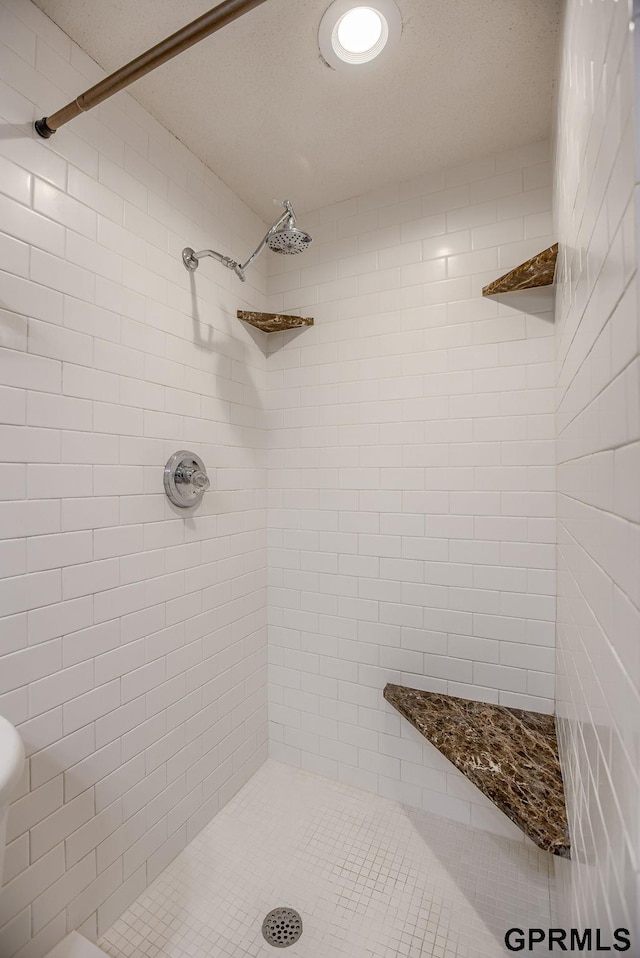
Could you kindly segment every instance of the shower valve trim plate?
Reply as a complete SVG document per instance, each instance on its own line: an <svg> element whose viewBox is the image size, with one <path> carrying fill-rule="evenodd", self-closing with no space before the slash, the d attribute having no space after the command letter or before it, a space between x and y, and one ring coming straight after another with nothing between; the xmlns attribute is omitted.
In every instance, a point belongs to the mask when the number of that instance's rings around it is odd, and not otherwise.
<svg viewBox="0 0 640 958"><path fill-rule="evenodd" d="M166 464L164 471L164 486L167 496L174 505L183 508L193 507L200 503L206 490L210 487L210 481L207 475L204 463L196 454L185 450L180 450L172 455Z"/></svg>

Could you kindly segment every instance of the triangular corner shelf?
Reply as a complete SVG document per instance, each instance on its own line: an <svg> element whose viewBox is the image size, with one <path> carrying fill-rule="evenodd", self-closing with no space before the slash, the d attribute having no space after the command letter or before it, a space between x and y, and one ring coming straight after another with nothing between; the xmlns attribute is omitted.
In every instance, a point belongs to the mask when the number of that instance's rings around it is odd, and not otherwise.
<svg viewBox="0 0 640 958"><path fill-rule="evenodd" d="M262 331L268 333L283 331L299 328L314 326L314 319L311 317L302 317L277 313L237 310L237 318L252 325Z"/></svg>
<svg viewBox="0 0 640 958"><path fill-rule="evenodd" d="M539 847L559 857L570 858L570 844L563 781L559 757L554 716L388 684L384 689L384 698L398 711Z"/></svg>
<svg viewBox="0 0 640 958"><path fill-rule="evenodd" d="M508 272L483 288L482 295L488 296L553 285L558 251L558 244L556 243Z"/></svg>

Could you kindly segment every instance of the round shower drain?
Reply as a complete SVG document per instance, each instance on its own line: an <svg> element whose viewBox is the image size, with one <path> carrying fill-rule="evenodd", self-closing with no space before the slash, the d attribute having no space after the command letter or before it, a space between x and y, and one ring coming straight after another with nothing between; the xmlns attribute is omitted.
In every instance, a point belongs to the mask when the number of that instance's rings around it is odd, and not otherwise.
<svg viewBox="0 0 640 958"><path fill-rule="evenodd" d="M298 912L291 908L283 907L272 910L267 914L263 922L262 929L263 936L270 945L280 948L287 947L295 943L300 937L302 933L302 921Z"/></svg>

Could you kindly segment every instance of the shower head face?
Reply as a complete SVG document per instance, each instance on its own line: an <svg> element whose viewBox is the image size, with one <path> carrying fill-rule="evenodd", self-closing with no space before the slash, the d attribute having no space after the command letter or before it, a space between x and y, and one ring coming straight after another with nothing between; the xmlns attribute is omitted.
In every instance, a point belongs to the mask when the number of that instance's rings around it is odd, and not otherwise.
<svg viewBox="0 0 640 958"><path fill-rule="evenodd" d="M268 237L267 242L269 249L277 253L284 254L295 254L300 253L307 249L312 241L311 236L305 232L294 226L287 226L276 231Z"/></svg>

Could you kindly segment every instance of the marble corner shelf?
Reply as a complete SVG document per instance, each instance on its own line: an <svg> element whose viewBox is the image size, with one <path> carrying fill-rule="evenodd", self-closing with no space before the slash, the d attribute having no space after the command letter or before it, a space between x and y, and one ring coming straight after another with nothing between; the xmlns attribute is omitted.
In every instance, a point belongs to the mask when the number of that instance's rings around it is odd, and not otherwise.
<svg viewBox="0 0 640 958"><path fill-rule="evenodd" d="M267 333L283 331L298 328L313 326L315 320L311 317L304 317L275 313L246 311L242 310L237 310L237 318L242 320Z"/></svg>
<svg viewBox="0 0 640 958"><path fill-rule="evenodd" d="M570 858L570 845L563 784L553 715L521 710L388 684L384 690L384 697L392 705L539 847L563 858Z"/></svg>
<svg viewBox="0 0 640 958"><path fill-rule="evenodd" d="M482 292L483 296L488 296L553 285L555 269L558 252L558 244L556 243L508 272L483 288Z"/></svg>

